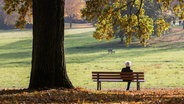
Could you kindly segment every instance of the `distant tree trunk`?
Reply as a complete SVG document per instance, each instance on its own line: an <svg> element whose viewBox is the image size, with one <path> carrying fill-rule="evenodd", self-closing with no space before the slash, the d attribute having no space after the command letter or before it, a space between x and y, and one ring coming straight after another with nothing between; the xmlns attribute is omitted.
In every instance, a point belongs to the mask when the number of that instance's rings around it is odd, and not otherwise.
<svg viewBox="0 0 184 104"><path fill-rule="evenodd" d="M73 18L72 16L69 17L70 25L70 29L72 28L72 24L73 20L72 22Z"/></svg>
<svg viewBox="0 0 184 104"><path fill-rule="evenodd" d="M124 41L124 38L122 36L120 42L121 43L125 42Z"/></svg>
<svg viewBox="0 0 184 104"><path fill-rule="evenodd" d="M30 89L47 88L63 87L64 88L73 88L73 86L69 79L67 75L65 63L64 50L64 0L33 0L33 44L32 61L32 65L30 82L29 87Z"/></svg>

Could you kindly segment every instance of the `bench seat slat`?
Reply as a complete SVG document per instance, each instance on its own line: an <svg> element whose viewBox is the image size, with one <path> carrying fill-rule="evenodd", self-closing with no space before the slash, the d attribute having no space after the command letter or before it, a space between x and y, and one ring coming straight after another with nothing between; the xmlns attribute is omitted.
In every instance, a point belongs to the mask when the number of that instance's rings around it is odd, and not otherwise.
<svg viewBox="0 0 184 104"><path fill-rule="evenodd" d="M124 81L121 79L99 79L100 82L122 82ZM140 82L144 82L144 78L143 80L138 80ZM131 82L137 82L137 80L132 80ZM97 79L93 79L94 82L97 82ZM125 81L123 82L128 82L129 81Z"/></svg>
<svg viewBox="0 0 184 104"><path fill-rule="evenodd" d="M124 74L120 74L122 75L118 74L112 75L113 74L109 74L103 75L105 74L99 74L99 76L129 76L131 75ZM137 76L137 75L137 74L132 74L131 76L135 76L133 77ZM139 73L138 76L143 77L145 76L143 75L141 75ZM91 75L94 76L98 76L97 74L95 75Z"/></svg>
<svg viewBox="0 0 184 104"><path fill-rule="evenodd" d="M136 80L137 78L118 78L113 77L109 77L107 78L98 78L101 79L118 79L123 80L121 79L128 80ZM141 80L145 78L139 78L138 79L138 80L141 79ZM92 78L95 79L99 79L97 78Z"/></svg>
<svg viewBox="0 0 184 104"><path fill-rule="evenodd" d="M92 74L98 74L96 73L103 74L121 74L122 72L92 72ZM132 75L133 74L144 74L144 72L131 72ZM130 72L124 72L122 73L126 73L129 74Z"/></svg>
<svg viewBox="0 0 184 104"><path fill-rule="evenodd" d="M100 76L98 77L92 77L92 79L96 79L99 78L97 79L107 78L111 78L112 80L112 78L125 79L127 78L132 79L137 79L137 77L120 77L116 76L118 77L110 76L106 77L108 76L102 76L104 77ZM138 77L138 79L145 78L143 77Z"/></svg>
<svg viewBox="0 0 184 104"><path fill-rule="evenodd" d="M92 78L111 78L109 77L118 78L137 78L136 76L92 76ZM138 78L139 78L145 78L141 76L141 77L138 76Z"/></svg>

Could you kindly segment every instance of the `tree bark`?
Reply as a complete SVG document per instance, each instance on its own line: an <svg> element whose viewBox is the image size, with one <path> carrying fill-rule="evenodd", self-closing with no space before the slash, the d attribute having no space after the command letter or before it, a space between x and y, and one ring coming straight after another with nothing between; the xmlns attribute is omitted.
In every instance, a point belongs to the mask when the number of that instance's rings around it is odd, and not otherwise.
<svg viewBox="0 0 184 104"><path fill-rule="evenodd" d="M29 87L30 89L47 88L54 88L58 87L69 88L73 88L73 86L68 77L67 74L65 62L64 49L64 0L33 0L33 42L32 61L32 65L30 81Z"/></svg>

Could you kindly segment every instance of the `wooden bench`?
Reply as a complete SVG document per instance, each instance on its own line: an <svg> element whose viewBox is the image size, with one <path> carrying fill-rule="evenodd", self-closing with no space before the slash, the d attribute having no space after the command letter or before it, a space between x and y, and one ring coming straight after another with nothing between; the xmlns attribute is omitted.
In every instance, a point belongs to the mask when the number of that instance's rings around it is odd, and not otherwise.
<svg viewBox="0 0 184 104"><path fill-rule="evenodd" d="M140 90L140 82L144 82L144 72L92 72L92 77L93 81L97 82L97 90L101 90L101 82L127 82L131 80L131 82L137 82L137 90Z"/></svg>

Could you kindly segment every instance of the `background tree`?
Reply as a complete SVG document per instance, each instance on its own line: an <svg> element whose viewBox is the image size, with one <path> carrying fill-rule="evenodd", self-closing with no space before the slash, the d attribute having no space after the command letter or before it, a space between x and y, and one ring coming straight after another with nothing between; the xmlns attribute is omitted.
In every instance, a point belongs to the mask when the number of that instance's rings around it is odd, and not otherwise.
<svg viewBox="0 0 184 104"><path fill-rule="evenodd" d="M113 38L116 31L114 31L114 26L118 24L118 30L123 33L125 40L126 44L129 45L132 40L133 37L135 37L139 40L142 45L146 46L147 42L150 38L154 31L154 25L157 25L156 29L157 29L156 33L159 37L169 26L169 24L165 22L164 18L161 17L154 21L149 15L145 13L145 0L113 0L107 1L93 0L89 0L87 1L86 2L86 8L82 10L83 16L84 17L89 21L93 20L93 18L97 18L96 29L96 30L93 35L93 37L99 40L103 39L107 39L108 40ZM163 5L164 4L166 2L162 2ZM166 6L160 6L164 8Z"/></svg>
<svg viewBox="0 0 184 104"><path fill-rule="evenodd" d="M4 20L5 15L3 9L1 8L2 6L2 2L0 0L0 5L1 3L0 8L0 29L3 29L5 27Z"/></svg>
<svg viewBox="0 0 184 104"><path fill-rule="evenodd" d="M32 0L15 0L17 1L13 0L4 0L5 5L3 6L5 7L3 7L7 14L10 15L13 13L18 13L18 18L15 24L15 27L20 28L24 28L25 24L26 26L27 21L26 20L28 15L31 19L32 13Z"/></svg>
<svg viewBox="0 0 184 104"><path fill-rule="evenodd" d="M5 4L5 9L9 14L10 12L18 10L17 12L20 14L19 20L16 24L17 27L22 28L26 22L26 15L28 11L32 10L32 2L33 4L33 41L32 60L31 76L30 81L29 88L35 88L33 89L44 88L53 88L58 87L69 88L73 88L73 86L70 81L67 75L65 62L64 51L64 0L35 0L31 1L33 0L19 1L5 0L6 6Z"/></svg>
<svg viewBox="0 0 184 104"><path fill-rule="evenodd" d="M3 9L4 3L4 1L2 0L0 0L0 29L9 29L13 28L18 16L18 13L12 13L11 15L7 15Z"/></svg>
<svg viewBox="0 0 184 104"><path fill-rule="evenodd" d="M82 8L84 8L85 3L84 0L66 0L65 3L65 18L69 19L70 27L71 29L72 27L72 23L73 19L81 19L81 12L80 12Z"/></svg>

